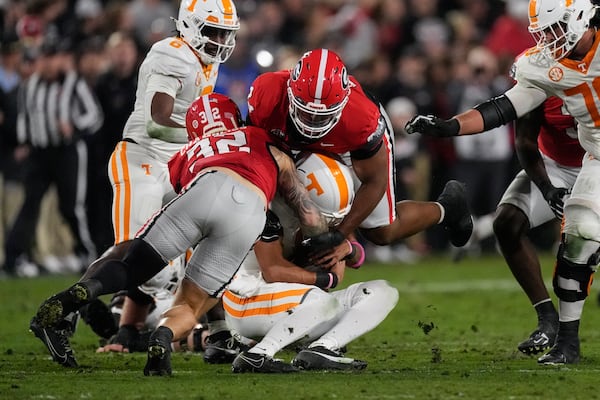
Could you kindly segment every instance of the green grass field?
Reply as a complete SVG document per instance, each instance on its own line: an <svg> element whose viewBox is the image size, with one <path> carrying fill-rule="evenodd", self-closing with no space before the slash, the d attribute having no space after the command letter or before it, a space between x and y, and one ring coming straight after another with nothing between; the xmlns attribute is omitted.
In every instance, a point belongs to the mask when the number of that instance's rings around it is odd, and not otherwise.
<svg viewBox="0 0 600 400"><path fill-rule="evenodd" d="M146 354L95 354L97 339L85 324L81 323L72 343L81 368L66 369L52 362L44 347L28 330L29 319L44 298L73 282L77 277L49 277L0 281L0 399L262 399L570 399L592 399L600 397L594 382L600 369L600 310L596 302L596 292L589 298L581 325L582 363L568 367L543 367L537 365L536 358L524 356L515 347L535 326L535 314L501 258L496 256L487 256L454 264L448 258L432 257L413 265L383 265L367 264L357 271L348 271L344 284L383 277L400 290L400 302L385 322L373 331L349 345L348 355L369 361L368 369L355 373L304 372L292 375L231 374L229 365L218 366L205 364L199 354L174 354L173 359L173 377L144 377L142 373ZM553 260L552 254L543 256L545 279L549 281ZM286 352L281 356L290 361L294 354Z"/></svg>

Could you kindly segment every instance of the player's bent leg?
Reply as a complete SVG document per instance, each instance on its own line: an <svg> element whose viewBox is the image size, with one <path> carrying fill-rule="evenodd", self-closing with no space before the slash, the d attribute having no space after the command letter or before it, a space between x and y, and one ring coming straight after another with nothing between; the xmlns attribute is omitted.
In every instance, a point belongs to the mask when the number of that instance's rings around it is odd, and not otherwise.
<svg viewBox="0 0 600 400"><path fill-rule="evenodd" d="M536 329L524 340L518 344L518 350L528 355L540 353L553 346L558 328L558 315L542 278L541 269L535 248L527 236L530 224L528 218L522 210L511 204L500 204L494 222L494 231L501 251L513 275L526 294L537 313L538 321Z"/></svg>
<svg viewBox="0 0 600 400"><path fill-rule="evenodd" d="M567 364L579 362L579 324L585 301L588 295L592 281L592 276L599 264L600 233L600 215L590 206L597 197L598 193L588 190L595 187L588 184L580 185L576 181L572 196L566 201L564 220L563 236L557 257L557 262L553 282L554 291L559 299L559 329L556 342L550 352L537 361L543 364ZM587 175L583 174L585 183L592 181L596 176L589 176L589 170Z"/></svg>
<svg viewBox="0 0 600 400"><path fill-rule="evenodd" d="M580 318L585 300L589 294L592 281L592 276L599 261L599 255L598 250L590 255L586 263L578 263L568 258L573 256L573 252L581 254L583 249L592 246L598 248L598 243L567 235L559 250L553 281L553 286L556 294L560 301L561 312L558 333L556 342L549 352L537 361L541 364L571 364L579 362L580 356L580 348L578 332Z"/></svg>
<svg viewBox="0 0 600 400"><path fill-rule="evenodd" d="M232 364L232 372L237 373L253 372L266 373L277 373L296 372L297 368L281 360L272 357L284 347L308 338L315 338L320 336L334 325L343 311L343 307L339 301L329 294L317 288L306 291L301 303L288 309L277 312L277 316L272 318L272 325L260 342L247 351L240 353ZM306 285L290 285L304 288Z"/></svg>
<svg viewBox="0 0 600 400"><path fill-rule="evenodd" d="M128 250L132 242L133 241L127 241L116 244L105 251L99 258L92 262L83 275L80 280L85 280L106 262L110 260L121 260Z"/></svg>
<svg viewBox="0 0 600 400"><path fill-rule="evenodd" d="M171 343L175 340L179 340L187 336L193 329L197 323L198 319L217 303L218 299L209 296L207 292L188 279L186 277L182 282L181 286L177 293L172 307L165 312L161 324L151 335L149 340L148 349L147 362L144 368L144 375L149 376L154 376L171 375L172 371L171 366Z"/></svg>
<svg viewBox="0 0 600 400"><path fill-rule="evenodd" d="M350 342L370 331L380 324L394 308L399 298L398 291L387 282L383 280L376 280L352 285L346 289L331 293L344 306L344 313L336 324L307 348L299 352L293 361L294 366L307 370L358 370L366 368L367 362L346 357L341 350Z"/></svg>
<svg viewBox="0 0 600 400"><path fill-rule="evenodd" d="M439 223L441 216L441 211L439 206L432 202L426 202L407 200L396 203L397 218L391 224L382 226L375 228L361 228L361 234L368 240L374 244L382 246L392 244L411 236Z"/></svg>

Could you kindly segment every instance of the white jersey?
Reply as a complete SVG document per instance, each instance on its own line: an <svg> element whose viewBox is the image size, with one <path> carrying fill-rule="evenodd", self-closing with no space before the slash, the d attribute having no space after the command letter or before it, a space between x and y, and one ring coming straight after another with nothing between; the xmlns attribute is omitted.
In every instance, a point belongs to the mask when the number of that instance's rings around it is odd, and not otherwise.
<svg viewBox="0 0 600 400"><path fill-rule="evenodd" d="M229 285L229 289L243 296L251 296L256 294L261 286L268 283L263 279L260 267L253 249L248 254L241 265L233 280ZM282 238L283 253L284 257L289 259L292 255L295 245L295 239L300 225L299 221L292 210L278 194L271 203L270 209L277 215L283 231ZM264 231L262 239L269 239L264 237Z"/></svg>
<svg viewBox="0 0 600 400"><path fill-rule="evenodd" d="M176 144L149 137L146 127L151 118L150 114L151 96L157 92L164 93L174 98L174 109L170 119L184 126L187 109L196 98L203 94L212 92L217 79L219 64L203 65L198 57L186 43L177 37L169 37L155 43L148 53L140 68L134 109L128 120L124 129L123 138L128 138L143 146L158 159L167 162L172 155L188 142L187 134L182 130L181 137L176 139Z"/></svg>
<svg viewBox="0 0 600 400"><path fill-rule="evenodd" d="M562 99L567 112L574 117L578 124L578 137L582 147L596 158L600 160L600 111L597 107L600 103L600 56L598 52L598 44L600 40L600 32L597 32L595 41L593 46L582 60L563 59L559 61L552 61L546 58L537 49L530 49L517 59L515 66L515 78L518 83L505 94L514 106L519 117L525 114L541 104L548 97L554 95Z"/></svg>

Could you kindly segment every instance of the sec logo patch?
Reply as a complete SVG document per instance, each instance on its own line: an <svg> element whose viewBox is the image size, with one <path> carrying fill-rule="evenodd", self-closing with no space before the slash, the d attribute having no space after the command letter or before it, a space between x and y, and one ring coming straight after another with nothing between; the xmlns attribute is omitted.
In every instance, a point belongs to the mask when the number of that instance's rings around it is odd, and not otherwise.
<svg viewBox="0 0 600 400"><path fill-rule="evenodd" d="M553 67L549 70L548 74L549 78L554 82L556 82L560 81L563 77L563 70L559 67Z"/></svg>

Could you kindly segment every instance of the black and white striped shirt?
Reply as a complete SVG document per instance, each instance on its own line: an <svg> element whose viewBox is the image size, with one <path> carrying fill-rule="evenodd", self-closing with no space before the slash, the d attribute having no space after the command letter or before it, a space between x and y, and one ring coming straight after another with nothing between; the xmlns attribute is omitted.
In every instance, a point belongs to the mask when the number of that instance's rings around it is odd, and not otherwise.
<svg viewBox="0 0 600 400"><path fill-rule="evenodd" d="M102 125L103 119L102 111L94 95L85 80L74 71L70 71L62 79L50 81L44 80L38 73L34 74L21 85L18 102L17 137L19 144L29 144L34 147L43 148L62 144L66 141L60 131L60 120L72 125L74 129L74 137L96 133Z"/></svg>

